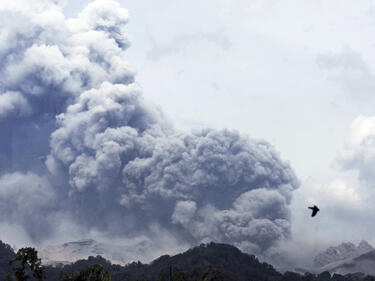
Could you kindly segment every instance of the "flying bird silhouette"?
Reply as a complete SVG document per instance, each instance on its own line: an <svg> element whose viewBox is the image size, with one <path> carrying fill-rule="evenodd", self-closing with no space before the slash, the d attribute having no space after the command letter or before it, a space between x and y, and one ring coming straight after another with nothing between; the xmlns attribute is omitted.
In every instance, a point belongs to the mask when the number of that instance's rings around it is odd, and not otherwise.
<svg viewBox="0 0 375 281"><path fill-rule="evenodd" d="M312 210L312 212L311 216L313 217L317 214L320 209L315 205L312 207L307 207Z"/></svg>

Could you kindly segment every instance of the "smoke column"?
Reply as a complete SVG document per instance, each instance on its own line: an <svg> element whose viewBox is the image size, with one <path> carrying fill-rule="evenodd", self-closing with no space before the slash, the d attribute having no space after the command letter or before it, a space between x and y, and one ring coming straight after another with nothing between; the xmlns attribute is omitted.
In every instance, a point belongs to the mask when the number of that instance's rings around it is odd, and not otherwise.
<svg viewBox="0 0 375 281"><path fill-rule="evenodd" d="M31 240L42 242L56 236L62 224L72 225L83 233L98 232L104 235L139 241L135 237L145 237L149 245L163 235L178 243L189 245L211 241L231 243L248 252L259 254L270 252L280 241L290 238L290 221L289 206L293 192L298 186L298 182L290 166L281 160L271 145L264 141L253 140L235 131L207 129L193 132L177 131L160 110L143 99L140 89L135 82L134 74L123 57L130 44L125 29L129 13L112 0L97 0L92 2L75 18L65 19L60 1L37 1L31 5L24 1L0 2L0 136L0 224L20 226Z"/></svg>

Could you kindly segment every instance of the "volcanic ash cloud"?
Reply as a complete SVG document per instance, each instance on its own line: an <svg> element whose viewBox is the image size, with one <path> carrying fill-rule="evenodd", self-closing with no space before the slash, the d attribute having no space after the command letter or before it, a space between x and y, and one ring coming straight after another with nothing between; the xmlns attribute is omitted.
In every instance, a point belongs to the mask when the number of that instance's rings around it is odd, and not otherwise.
<svg viewBox="0 0 375 281"><path fill-rule="evenodd" d="M82 232L95 230L106 235L129 239L142 235L152 241L155 233L172 237L176 241L189 245L212 240L234 244L252 253L265 253L290 236L290 222L289 207L293 190L298 187L297 179L288 164L284 162L267 142L252 140L234 131L208 129L185 134L174 128L160 110L143 99L140 88L134 81L134 75L124 59L125 50L129 47L129 41L124 28L128 20L128 13L115 2L108 0L98 0L89 4L75 19L65 19L58 3L39 1L33 9L4 7L0 13L0 73L3 78L0 83L0 202L6 204L0 215L0 223L16 223L22 226L33 240L52 239L56 233L56 228L61 217L80 227Z"/></svg>

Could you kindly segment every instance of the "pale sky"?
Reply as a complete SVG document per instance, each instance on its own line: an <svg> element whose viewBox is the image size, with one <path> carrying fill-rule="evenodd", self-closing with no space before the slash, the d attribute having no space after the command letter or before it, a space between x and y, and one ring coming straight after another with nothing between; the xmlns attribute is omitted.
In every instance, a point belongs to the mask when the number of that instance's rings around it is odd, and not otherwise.
<svg viewBox="0 0 375 281"><path fill-rule="evenodd" d="M289 162L300 182L300 188L294 192L291 206L292 216L293 249L298 249L301 244L308 245L307 250L348 241L357 242L365 238L375 246L373 214L375 210L374 168L375 162L375 53L375 5L373 1L334 1L312 0L303 1L225 0L188 1L118 0L121 6L128 9L131 21L126 25L131 44L126 53L127 62L136 73L136 81L141 88L145 100L151 101L159 107L172 122L177 130L188 131L204 127L233 129L252 138L265 140L273 145L283 160ZM84 0L66 0L65 17L73 17L92 1ZM195 202L187 201L175 204L192 216L197 208ZM13 173L7 178L3 176L3 186L8 187L11 179L19 177L26 180L34 175ZM322 209L316 218L311 219L307 205L317 204ZM12 93L1 94L5 109L11 108L13 101L4 103ZM57 212L57 218L69 225L70 218ZM57 49L42 46L53 54ZM47 22L52 18L41 18L40 24ZM63 19L56 18L56 30ZM20 96L11 97L22 105ZM0 0L0 4L7 4L9 0ZM40 145L37 140L31 140L36 146ZM5 225L0 230L13 228ZM267 194L269 200L277 198ZM47 186L43 179L36 178Z"/></svg>
<svg viewBox="0 0 375 281"><path fill-rule="evenodd" d="M133 44L127 52L129 64L137 71L137 80L144 90L144 95L162 108L174 121L178 128L191 128L202 126L233 128L252 137L265 139L273 144L284 159L289 161L301 179L308 177L325 177L336 171L331 166L338 152L343 146L352 120L360 114L371 115L373 102L371 84L366 86L363 80L372 78L374 40L371 35L375 28L375 13L370 1L355 3L348 1L306 1L288 1L282 4L275 1L173 1L118 1L131 13L128 31ZM342 68L330 69L319 62L319 58L340 55L344 58L352 53L361 58L368 69L368 77L356 72L348 61ZM67 15L74 14L90 1L75 1L66 8ZM352 80L352 89L345 82L346 76L352 74Z"/></svg>
<svg viewBox="0 0 375 281"><path fill-rule="evenodd" d="M355 227L356 232L342 232L351 223L358 222L357 215L363 220L367 215L355 212L357 203L367 210L361 198L368 197L360 187L364 184L358 180L356 171L349 173L341 169L338 157L345 148L352 121L361 115L370 116L375 114L374 83L375 47L375 7L373 1L243 1L239 0L201 1L184 1L120 0L121 5L129 10L131 20L127 27L133 44L128 51L128 61L137 72L137 80L143 89L144 95L162 108L174 122L177 128L185 130L198 127L231 128L255 138L265 139L275 146L284 160L289 161L301 182L301 188L296 192L292 208L295 220L294 231L307 231L303 224L307 218L304 207L311 203L323 205L320 220L320 228L314 227L320 239L335 240L339 234L344 239L359 240L363 238L370 239L374 226L362 223ZM75 1L68 4L65 14L73 15L89 1ZM340 213L341 219L330 207L344 204L346 212Z"/></svg>

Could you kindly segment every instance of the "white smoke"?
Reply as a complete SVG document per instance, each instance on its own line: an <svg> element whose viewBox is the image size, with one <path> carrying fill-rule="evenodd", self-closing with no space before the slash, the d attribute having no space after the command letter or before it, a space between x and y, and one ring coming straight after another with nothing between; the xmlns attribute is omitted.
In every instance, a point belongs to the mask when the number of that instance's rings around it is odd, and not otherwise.
<svg viewBox="0 0 375 281"><path fill-rule="evenodd" d="M0 13L0 73L3 78L0 83L0 200L2 207L0 223L18 223L32 239L49 239L57 235L59 218L67 219L84 230L99 232L133 241L138 235L154 237L156 228L158 233L190 245L211 240L232 243L252 253L265 253L290 236L289 206L293 190L299 186L294 173L267 142L252 140L234 131L210 129L189 133L178 132L157 108L143 100L139 87L134 82L134 75L124 60L124 54L129 42L124 28L128 20L128 12L112 0L96 0L88 5L77 18L65 19L59 3L39 1L33 9L20 9L13 5L6 5Z"/></svg>

